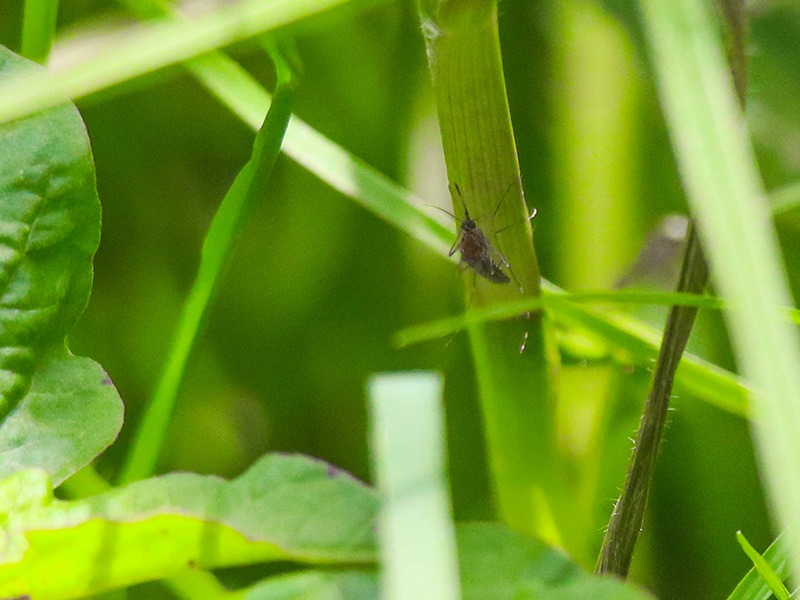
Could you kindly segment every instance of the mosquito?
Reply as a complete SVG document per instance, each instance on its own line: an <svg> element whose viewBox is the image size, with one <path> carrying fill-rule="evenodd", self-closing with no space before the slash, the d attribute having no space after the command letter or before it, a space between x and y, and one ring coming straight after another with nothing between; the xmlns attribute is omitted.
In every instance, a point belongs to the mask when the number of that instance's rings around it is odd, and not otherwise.
<svg viewBox="0 0 800 600"><path fill-rule="evenodd" d="M514 274L510 264L503 254L492 245L488 238L478 226L475 220L471 218L467 207L463 200L458 184L454 183L450 185L451 195L454 199L453 188L461 200L464 210L464 218L460 223L456 239L448 254L451 258L456 252L460 250L461 264L465 264L472 269L475 273L496 284L508 284L511 280L503 269L507 270L518 284L520 294L524 294L524 290ZM492 214L492 219L496 214L505 197L513 186L513 181L506 191ZM519 349L521 355L525 350L529 333L526 331ZM440 207L434 207L448 214L458 222L458 217ZM526 221L532 220L538 214L535 208ZM514 225L513 224L496 231L495 235ZM526 312L522 316L526 319L530 318L530 313Z"/></svg>
<svg viewBox="0 0 800 600"><path fill-rule="evenodd" d="M447 256L453 256L456 251L460 251L461 263L466 265L479 275L495 284L508 284L511 280L507 274L503 271L503 267L513 275L510 264L503 254L493 246L486 235L477 225L476 221L470 217L469 211L462 199L465 216L461 221L456 239ZM451 184L461 199L461 193L457 183ZM440 209L457 220L455 216L444 209ZM497 213L500 205L499 202L492 216ZM536 215L535 210L529 219Z"/></svg>
<svg viewBox="0 0 800 600"><path fill-rule="evenodd" d="M493 258L493 254L499 256L504 267L509 268L508 262L502 254L493 247L486 236L469 214L468 210L465 205L465 217L462 221L454 244L450 250L448 256L453 256L457 250L461 253L461 262L469 266L479 275L496 284L508 284L511 280Z"/></svg>

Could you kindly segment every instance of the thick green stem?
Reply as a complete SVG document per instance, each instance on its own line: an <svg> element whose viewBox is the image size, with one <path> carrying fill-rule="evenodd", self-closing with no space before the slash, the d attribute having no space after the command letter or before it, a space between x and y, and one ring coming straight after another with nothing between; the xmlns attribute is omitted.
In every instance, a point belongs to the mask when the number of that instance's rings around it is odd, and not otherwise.
<svg viewBox="0 0 800 600"><path fill-rule="evenodd" d="M505 285L489 282L466 270L467 295L473 305L486 305L540 294L540 277L520 181L519 167L506 96L497 29L496 2L490 0L422 0L421 5L422 26L425 33L449 180L454 193L453 211L462 218L466 210L507 261L511 282ZM547 356L542 313L469 328L484 417L492 477L499 516L513 528L560 541L559 529L553 526L553 506L563 506L558 498L560 463L556 442L551 367L557 360ZM527 335L526 350L520 353L520 347Z"/></svg>

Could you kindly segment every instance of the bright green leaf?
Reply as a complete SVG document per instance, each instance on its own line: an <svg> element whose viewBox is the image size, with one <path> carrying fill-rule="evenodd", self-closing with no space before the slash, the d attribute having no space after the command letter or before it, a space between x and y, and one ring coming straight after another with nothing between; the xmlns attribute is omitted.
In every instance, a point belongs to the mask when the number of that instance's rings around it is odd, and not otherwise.
<svg viewBox="0 0 800 600"><path fill-rule="evenodd" d="M375 574L359 572L349 572L335 573L315 571L272 578L249 589L241 600L373 600L379 597L377 578Z"/></svg>
<svg viewBox="0 0 800 600"><path fill-rule="evenodd" d="M757 572L778 600L789 600L789 593L782 581L782 579L775 571L769 563L749 542L741 531L736 534L737 540L744 551L751 560Z"/></svg>
<svg viewBox="0 0 800 600"><path fill-rule="evenodd" d="M39 365L28 393L25 398L0 427L0 479L23 469L40 468L48 472L56 486L87 464L113 441L122 425L123 415L122 405L116 390L107 375L98 364L87 358L71 356L60 358L48 358Z"/></svg>
<svg viewBox="0 0 800 600"><path fill-rule="evenodd" d="M3 501L11 509L4 520L3 535L5 542L0 551L0 598L27 594L38 600L70 598L178 574L186 565L207 568L267 561L292 561L322 565L334 563L365 564L375 560L372 526L379 505L375 493L348 475L324 463L299 456L270 455L260 460L240 478L229 482L217 477L191 474L173 474L146 480L85 500L70 502L53 501L40 471L25 471L0 484L0 509ZM37 491L25 493L20 501L18 489Z"/></svg>
<svg viewBox="0 0 800 600"><path fill-rule="evenodd" d="M544 600L581 598L595 600L643 600L652 597L632 584L626 584L613 578L597 577L582 570L559 551L547 546L541 542L510 531L498 525L486 524L473 524L460 527L457 533L458 537L463 596L464 600Z"/></svg>
<svg viewBox="0 0 800 600"><path fill-rule="evenodd" d="M773 597L772 591L754 566L743 578L728 598L728 600L767 600ZM786 579L790 574L788 548L784 536L779 536L767 549L763 554L762 558L769 566L772 571L781 579Z"/></svg>
<svg viewBox="0 0 800 600"><path fill-rule="evenodd" d="M0 477L22 468L44 468L57 484L84 466L114 440L121 426L123 404L101 367L86 359L73 358L66 350L64 339L86 306L92 284L92 257L98 246L100 233L100 206L95 187L94 170L88 136L76 107L66 104L0 127L0 352L0 450ZM0 79L42 71L39 67L0 46Z"/></svg>

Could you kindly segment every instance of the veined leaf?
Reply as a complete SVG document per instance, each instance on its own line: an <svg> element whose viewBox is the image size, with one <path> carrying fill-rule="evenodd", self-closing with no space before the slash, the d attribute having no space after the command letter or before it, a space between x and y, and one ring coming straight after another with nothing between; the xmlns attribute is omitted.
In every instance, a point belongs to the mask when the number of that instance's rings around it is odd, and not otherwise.
<svg viewBox="0 0 800 600"><path fill-rule="evenodd" d="M57 484L89 462L115 439L122 422L122 403L101 367L86 359L75 358L66 350L65 337L87 304L92 282L92 258L100 239L100 206L95 187L94 170L88 137L78 111L70 104L66 104L0 127L0 420L0 455L4 457L0 475L7 475L19 468L43 467ZM38 66L0 47L0 79L41 70ZM92 427L86 428L87 419L91 419Z"/></svg>
<svg viewBox="0 0 800 600"><path fill-rule="evenodd" d="M24 471L0 483L0 510L3 514L3 546L0 550L0 597L29 596L38 600L72 598L169 576L190 565L205 568L270 561L292 561L322 565L335 563L372 564L375 560L372 526L378 507L377 494L348 475L324 463L299 456L272 455L264 457L239 478L229 482L218 477L189 474L172 474L141 481L86 500L70 502L54 501L47 477L40 471Z"/></svg>

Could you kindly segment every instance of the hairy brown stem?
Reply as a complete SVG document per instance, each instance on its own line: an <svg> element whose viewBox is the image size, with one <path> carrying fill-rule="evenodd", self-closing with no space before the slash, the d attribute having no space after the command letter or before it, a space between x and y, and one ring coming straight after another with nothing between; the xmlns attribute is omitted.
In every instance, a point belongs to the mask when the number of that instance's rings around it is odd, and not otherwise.
<svg viewBox="0 0 800 600"><path fill-rule="evenodd" d="M657 363L652 387L645 405L622 492L611 516L595 569L597 574L610 573L623 577L627 575L638 536L641 530L647 501L653 478L658 451L664 430L675 373L689 337L697 311L695 307L673 306L670 311ZM720 0L720 7L727 29L727 43L729 63L740 105L744 106L747 86L745 44L746 21L744 0ZM690 225L685 256L677 292L702 293L709 282L709 270L693 225Z"/></svg>

